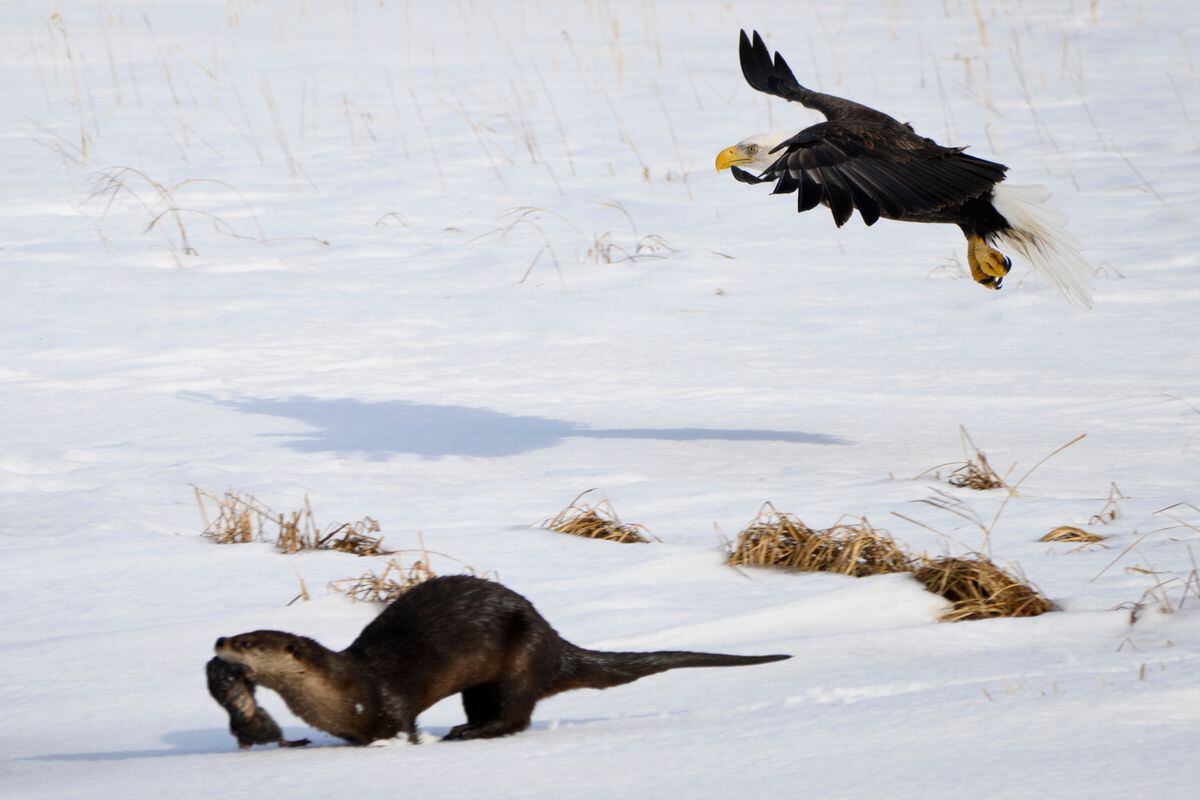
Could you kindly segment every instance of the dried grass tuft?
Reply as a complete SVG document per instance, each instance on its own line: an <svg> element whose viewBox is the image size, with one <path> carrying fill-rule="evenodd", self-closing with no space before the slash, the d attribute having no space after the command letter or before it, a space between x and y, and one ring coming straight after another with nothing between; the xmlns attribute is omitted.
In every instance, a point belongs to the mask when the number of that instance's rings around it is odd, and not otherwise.
<svg viewBox="0 0 1200 800"><path fill-rule="evenodd" d="M947 476L947 483L956 487L982 491L999 488L1004 488L1006 484L990 465L985 454L979 451Z"/></svg>
<svg viewBox="0 0 1200 800"><path fill-rule="evenodd" d="M368 516L354 523L342 523L319 539L316 546L319 549L327 549L350 553L360 556L373 556L388 555L394 552L383 547L383 537L374 535L382 531L378 521Z"/></svg>
<svg viewBox="0 0 1200 800"><path fill-rule="evenodd" d="M496 580L496 573L481 571L460 560L444 554L427 551L422 538L420 550L413 552L419 557L406 567L398 558L389 559L381 574L369 571L361 576L334 581L327 585L333 591L345 594L353 601L389 603L416 586L438 576L431 565L431 555L456 562L459 573L490 580Z"/></svg>
<svg viewBox="0 0 1200 800"><path fill-rule="evenodd" d="M585 263L609 264L630 261L636 261L648 258L667 258L678 251L660 236L653 234L638 237L630 249L615 243L611 231L594 236L583 259Z"/></svg>
<svg viewBox="0 0 1200 800"><path fill-rule="evenodd" d="M1087 438L1087 434L1081 434L1052 451L1037 462L1014 482L1010 483L996 476L1006 491L990 521L986 521L959 496L935 488L931 497L916 501L950 513L970 523L979 529L982 535L982 545L979 549L990 555L992 533L1009 502L1019 496L1019 490L1028 478L1053 457ZM953 538L924 523L893 511L896 516L947 538ZM983 454L976 449L978 457L976 465L963 474L978 475L982 465L987 465ZM964 446L968 443L975 447L964 427L960 428L963 436ZM1014 463L1010 473L1017 467ZM927 470L923 475L933 470Z"/></svg>
<svg viewBox="0 0 1200 800"><path fill-rule="evenodd" d="M966 459L961 462L951 462L933 467L917 475L915 479L932 473L935 479L942 479L940 469L944 467L955 467L944 479L951 486L981 491L999 488L1009 488L1004 479L990 464L985 454L977 447L964 427L960 426L960 434Z"/></svg>
<svg viewBox="0 0 1200 800"><path fill-rule="evenodd" d="M767 502L755 518L740 533L727 558L728 565L764 566L804 572L823 571L856 577L911 571L911 560L886 532L873 528L865 518L846 517L827 529L816 531L810 528L794 515L780 512Z"/></svg>
<svg viewBox="0 0 1200 800"><path fill-rule="evenodd" d="M272 518L270 511L252 496L229 490L219 496L193 487L197 503L204 522L203 537L217 544L245 543L263 540L263 524Z"/></svg>
<svg viewBox="0 0 1200 800"><path fill-rule="evenodd" d="M965 558L951 557L925 558L913 575L930 591L944 597L954 605L943 617L942 621L974 620L1001 617L1021 617L1036 616L1053 610L1053 604L1028 584L1004 571L984 555L974 554Z"/></svg>
<svg viewBox="0 0 1200 800"><path fill-rule="evenodd" d="M366 602L390 603L415 586L437 576L425 561L419 560L406 567L394 558L389 560L381 573L370 571L356 578L350 578L334 581L328 585L331 590L346 594L351 600Z"/></svg>
<svg viewBox="0 0 1200 800"><path fill-rule="evenodd" d="M390 555L393 551L384 548L379 523L369 516L355 522L335 525L324 531L317 524L306 494L303 508L286 514L275 512L251 495L229 490L220 496L192 486L205 525L202 536L218 544L244 543L268 540L268 532L273 532L276 550L289 554L310 550L335 550L362 556Z"/></svg>
<svg viewBox="0 0 1200 800"><path fill-rule="evenodd" d="M274 521L278 528L275 544L276 549L280 552L290 554L315 548L319 533L308 499L307 494L304 499L304 508L294 511L287 515L281 513L276 515Z"/></svg>
<svg viewBox="0 0 1200 800"><path fill-rule="evenodd" d="M1163 614L1173 614L1183 609L1190 595L1200 601L1200 569L1196 568L1193 557L1193 569L1188 572L1160 572L1146 567L1136 566L1125 568L1127 573L1149 575L1155 583L1143 592L1137 601L1121 604L1115 609L1128 609L1130 613L1129 620L1130 625L1136 624L1147 608L1153 608ZM1178 595L1173 598L1171 594L1172 589L1178 590ZM1188 551L1190 557L1191 551L1189 546Z"/></svg>
<svg viewBox="0 0 1200 800"><path fill-rule="evenodd" d="M1053 605L1028 584L1004 571L981 553L965 557L915 558L905 553L886 532L873 528L865 518L844 518L828 529L814 531L793 515L779 512L769 502L739 535L729 554L727 564L774 567L798 571L825 571L856 577L892 573L910 573L930 591L946 598L953 604L951 610L942 617L943 621L975 620L996 617L1036 616L1053 609Z"/></svg>
<svg viewBox="0 0 1200 800"><path fill-rule="evenodd" d="M593 539L622 543L649 543L653 537L644 526L636 524L626 524L621 521L607 499L597 503L581 502L582 496L593 490L587 490L579 495L554 517L543 521L540 527L562 533Z"/></svg>
<svg viewBox="0 0 1200 800"><path fill-rule="evenodd" d="M1107 539L1107 536L1097 534L1072 526L1059 526L1041 537L1038 541L1045 542L1063 542L1092 544L1099 543Z"/></svg>

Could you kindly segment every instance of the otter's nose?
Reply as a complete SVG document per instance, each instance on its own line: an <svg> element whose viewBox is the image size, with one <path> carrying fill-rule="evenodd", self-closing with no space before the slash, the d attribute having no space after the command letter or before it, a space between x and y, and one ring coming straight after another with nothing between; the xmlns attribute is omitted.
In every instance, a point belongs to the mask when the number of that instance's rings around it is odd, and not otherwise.
<svg viewBox="0 0 1200 800"><path fill-rule="evenodd" d="M218 650L222 648L226 644L227 640L225 637L219 637L215 643L215 649Z"/></svg>

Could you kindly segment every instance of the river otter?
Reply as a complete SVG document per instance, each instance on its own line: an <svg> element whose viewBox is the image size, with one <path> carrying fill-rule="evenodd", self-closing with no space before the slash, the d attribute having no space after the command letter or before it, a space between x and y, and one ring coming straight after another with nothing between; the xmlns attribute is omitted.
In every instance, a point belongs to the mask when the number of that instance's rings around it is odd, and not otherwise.
<svg viewBox="0 0 1200 800"><path fill-rule="evenodd" d="M608 688L673 668L752 665L787 659L788 655L745 656L677 651L636 653L591 651L565 641L523 596L495 582L467 576L449 576L427 580L392 603L345 650L335 653L309 638L278 631L262 630L216 639L217 658L241 667L251 695L254 682L278 692L292 711L310 725L358 745L403 734L417 742L417 715L441 699L461 691L467 721L451 729L444 739L455 740L497 737L519 732L529 726L534 705L543 698L574 688ZM264 743L284 740L268 727L265 733L252 729L270 719L264 710L251 708L241 724L239 742ZM235 736L240 726L230 723Z"/></svg>

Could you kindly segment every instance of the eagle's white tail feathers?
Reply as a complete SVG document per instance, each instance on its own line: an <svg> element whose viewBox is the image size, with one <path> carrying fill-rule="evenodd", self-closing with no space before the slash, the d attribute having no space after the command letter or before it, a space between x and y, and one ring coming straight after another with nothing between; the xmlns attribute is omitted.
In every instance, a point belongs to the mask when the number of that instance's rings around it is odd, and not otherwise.
<svg viewBox="0 0 1200 800"><path fill-rule="evenodd" d="M1013 185L1001 183L995 186L992 204L1010 225L1010 230L996 235L999 241L1017 253L1046 281L1060 290L1069 300L1088 308L1092 308L1092 270L1079 251L1079 243L1065 230L1066 216L1044 203L1049 199L1049 191L1041 185Z"/></svg>

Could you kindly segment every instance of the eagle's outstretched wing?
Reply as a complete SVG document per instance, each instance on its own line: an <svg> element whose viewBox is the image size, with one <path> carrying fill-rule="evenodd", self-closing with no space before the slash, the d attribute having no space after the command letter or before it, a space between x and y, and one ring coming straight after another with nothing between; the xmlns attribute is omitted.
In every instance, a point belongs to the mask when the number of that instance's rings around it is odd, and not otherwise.
<svg viewBox="0 0 1200 800"><path fill-rule="evenodd" d="M797 102L822 113L830 120L853 118L899 124L890 116L864 105L834 96L812 91L800 85L783 57L776 51L773 59L758 31L753 31L753 44L743 29L740 33L739 50L741 66L744 76L749 85L757 90L791 102Z"/></svg>
<svg viewBox="0 0 1200 800"><path fill-rule="evenodd" d="M776 181L773 194L798 192L798 211L806 211L825 201L839 227L845 223L856 207L868 226L882 216L895 219L928 219L942 209L958 206L990 191L994 185L1004 179L1007 166L965 154L962 148L944 147L916 134L911 127L865 105L808 90L800 85L779 53L772 57L756 31L752 43L742 31L740 41L742 70L751 87L823 112L829 121L811 126L776 146L771 152L780 152L780 157L756 178L740 169L734 175L744 182Z"/></svg>

